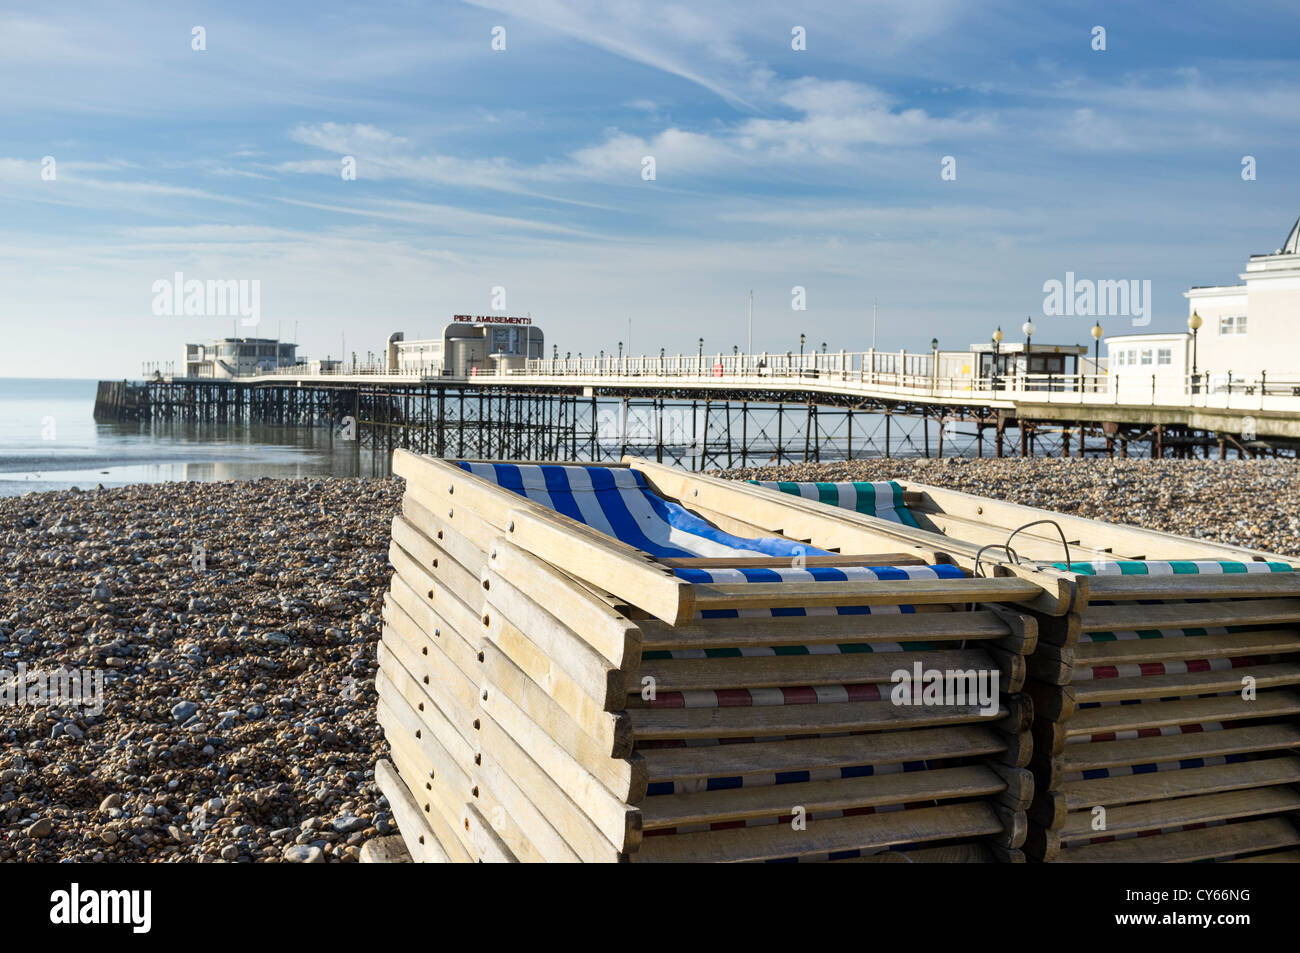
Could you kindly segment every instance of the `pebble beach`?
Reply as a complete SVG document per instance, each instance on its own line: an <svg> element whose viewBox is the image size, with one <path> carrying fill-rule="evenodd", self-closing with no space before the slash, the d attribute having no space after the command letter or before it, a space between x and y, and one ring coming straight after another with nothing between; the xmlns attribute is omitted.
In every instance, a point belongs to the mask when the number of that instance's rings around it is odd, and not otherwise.
<svg viewBox="0 0 1300 953"><path fill-rule="evenodd" d="M0 703L0 861L353 862L366 840L396 832L389 811L374 783L374 763L388 752L375 718L374 678L391 519L401 504L398 480L266 480L252 482L176 483L40 493L0 499L0 680L65 668L102 672L102 706ZM727 477L796 480L907 479L1105 520L1120 521L1293 555L1300 554L1300 468L1287 461L1004 460L873 460L728 471Z"/></svg>

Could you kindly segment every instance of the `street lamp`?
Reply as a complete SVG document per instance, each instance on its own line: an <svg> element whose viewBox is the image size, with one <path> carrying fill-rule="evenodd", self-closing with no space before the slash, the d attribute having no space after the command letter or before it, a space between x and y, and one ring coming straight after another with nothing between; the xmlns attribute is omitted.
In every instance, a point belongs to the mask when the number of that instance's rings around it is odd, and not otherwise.
<svg viewBox="0 0 1300 953"><path fill-rule="evenodd" d="M1199 328L1203 325L1203 321L1195 309L1193 315L1188 318L1188 326L1192 333L1193 339L1192 389L1194 394L1199 392L1199 384L1197 364L1197 340Z"/></svg>
<svg viewBox="0 0 1300 953"><path fill-rule="evenodd" d="M620 361L623 355L623 342L619 340L618 345L618 354Z"/></svg>
<svg viewBox="0 0 1300 953"><path fill-rule="evenodd" d="M993 391L997 389L998 382L999 362L999 355L1000 343L1004 339L1004 335L999 325L991 337L993 348L993 358L991 383Z"/></svg>
<svg viewBox="0 0 1300 953"><path fill-rule="evenodd" d="M558 345L553 345L553 360L558 360Z"/></svg>
<svg viewBox="0 0 1300 953"><path fill-rule="evenodd" d="M1027 316L1027 320L1022 326L1022 331L1026 337L1026 345L1025 374L1027 382L1031 367L1030 360L1031 362L1032 336L1036 329L1031 319Z"/></svg>
<svg viewBox="0 0 1300 953"><path fill-rule="evenodd" d="M801 367L804 352L804 348L806 339L806 335L802 333L800 335L800 349Z"/></svg>
<svg viewBox="0 0 1300 953"><path fill-rule="evenodd" d="M1099 349L1100 341L1104 332L1099 322L1096 322L1091 330L1091 334L1095 340L1094 363L1094 375L1100 376ZM1081 390L1082 388L1082 380L1081 383Z"/></svg>
<svg viewBox="0 0 1300 953"><path fill-rule="evenodd" d="M822 342L821 346L821 350L823 354L827 353L827 342Z"/></svg>

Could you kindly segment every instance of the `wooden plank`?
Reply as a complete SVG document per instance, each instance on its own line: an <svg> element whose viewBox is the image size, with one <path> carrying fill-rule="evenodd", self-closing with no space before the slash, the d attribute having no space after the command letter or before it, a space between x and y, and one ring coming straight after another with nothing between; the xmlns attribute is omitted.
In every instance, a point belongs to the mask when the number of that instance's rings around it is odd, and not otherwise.
<svg viewBox="0 0 1300 953"><path fill-rule="evenodd" d="M440 733L426 729L428 725L392 687L388 681L377 705L377 717L381 726L389 736L401 735L410 739L412 744L422 755L434 776L434 780L449 792L449 798L456 803L461 803L469 797L472 785L467 765L458 762L439 741ZM435 714L427 711L424 718L431 719Z"/></svg>
<svg viewBox="0 0 1300 953"><path fill-rule="evenodd" d="M579 634L568 627L537 602L523 593L495 571L487 569L483 581L488 603L485 618L494 641L501 645L500 635L509 628L533 644L551 663L551 670L563 672L574 685L605 710L618 710L634 680L637 669L634 658L627 659L633 663L627 672L614 665ZM546 601L545 593L538 593L539 598ZM545 687L544 680L533 678Z"/></svg>
<svg viewBox="0 0 1300 953"><path fill-rule="evenodd" d="M1068 737L1119 731L1220 721L1254 720L1279 716L1300 714L1300 691L1260 692L1254 701L1245 701L1238 695L1199 699L1186 699L1173 702L1146 702L1136 705L1127 705L1080 710L1070 722L1062 726Z"/></svg>
<svg viewBox="0 0 1300 953"><path fill-rule="evenodd" d="M642 632L640 627L606 601L572 578L522 549L502 539L494 542L490 555L490 566L522 593L545 607L548 612L607 659L611 667L626 672L635 671L642 649Z"/></svg>
<svg viewBox="0 0 1300 953"><path fill-rule="evenodd" d="M1024 856L1018 851L1012 852L1019 855L1016 859L998 857L986 843L968 843L916 849L907 851L887 850L850 858L837 859L834 863L882 863L915 864L938 863L942 864L969 863L1024 862Z"/></svg>
<svg viewBox="0 0 1300 953"><path fill-rule="evenodd" d="M1072 684L1077 703L1083 703L1171 697L1178 695L1202 694L1241 690L1244 678L1252 678L1257 689L1273 688L1300 684L1300 664L1290 662L1249 666L1231 669L1161 675L1085 680Z"/></svg>
<svg viewBox="0 0 1300 953"><path fill-rule="evenodd" d="M1081 643L1073 651L1074 663L1084 667L1185 659L1200 659L1294 653L1300 653L1300 631L1287 629L1265 629L1252 631L1165 638L1135 639Z"/></svg>
<svg viewBox="0 0 1300 953"><path fill-rule="evenodd" d="M397 545L390 546L389 558L399 570L393 578L390 591L408 615L432 625L433 629L446 628L440 622L445 622L466 644L465 649L476 654L486 636L481 607L468 605L458 594L427 573ZM416 598L413 603L397 582L406 584ZM424 604L433 612L434 616L423 615L419 610ZM481 591L477 585L471 594ZM448 649L450 655L460 650ZM425 630L432 635L432 629Z"/></svg>
<svg viewBox="0 0 1300 953"><path fill-rule="evenodd" d="M426 649L430 644L436 645L467 678L476 679L479 669L478 654L482 639L476 631L470 629L470 635L477 638L473 644L462 635L460 627L432 607L426 597L418 593L401 578L394 576L384 602L392 602L410 618L425 637L425 642L420 644L420 655L427 654ZM446 611L459 601L449 594L438 593L437 603ZM477 620L465 610L471 623ZM460 615L450 611L448 615Z"/></svg>
<svg viewBox="0 0 1300 953"><path fill-rule="evenodd" d="M526 795L583 862L622 862L625 854L606 839L595 824L567 794L490 715L485 714L482 721L484 749L490 751L500 767L514 778L521 791Z"/></svg>
<svg viewBox="0 0 1300 953"><path fill-rule="evenodd" d="M656 692L684 691L706 689L756 688L864 684L890 684L899 669L910 673L918 661L924 670L996 672L1000 667L985 650L946 650L800 655L756 656L733 658L645 660L640 667L640 684L633 682L627 690L636 697L627 700L627 707L647 707L640 697L645 678L651 678Z"/></svg>
<svg viewBox="0 0 1300 953"><path fill-rule="evenodd" d="M465 805L464 821L480 861L486 863L517 863L518 859L500 836L484 818L477 805L471 802Z"/></svg>
<svg viewBox="0 0 1300 953"><path fill-rule="evenodd" d="M429 574L440 581L450 590L457 593L472 607L477 607L481 600L481 593L477 592L479 579L476 574L469 571L434 542L430 540L403 517L399 515L392 520L392 544L399 547Z"/></svg>
<svg viewBox="0 0 1300 953"><path fill-rule="evenodd" d="M1251 572L1247 573L1151 575L1108 575L1090 576L1089 583L1091 599L1118 601L1146 599L1197 599L1283 598L1300 596L1300 572Z"/></svg>
<svg viewBox="0 0 1300 953"><path fill-rule="evenodd" d="M1187 768L1143 774L1069 782L1062 786L1070 810L1090 809L1097 805L1110 806L1141 801L1183 797L1195 794L1206 794L1272 785L1300 782L1300 758L1288 755L1249 761L1196 768Z"/></svg>
<svg viewBox="0 0 1300 953"><path fill-rule="evenodd" d="M510 774L499 766L489 751L480 749L476 766L476 777L480 785L488 788L493 792L520 830L524 831L544 861L551 863L577 863L581 860L546 818L520 789Z"/></svg>
<svg viewBox="0 0 1300 953"><path fill-rule="evenodd" d="M450 660L433 641L418 630L402 610L390 601L385 604L385 626L380 646L394 654L410 674L419 681L423 694L416 697L422 705L425 696L432 700L463 733L472 721L477 707L477 688ZM420 648L428 646L429 652L423 653ZM472 740L472 734L465 735Z"/></svg>
<svg viewBox="0 0 1300 953"><path fill-rule="evenodd" d="M461 819L464 803L458 800L449 799L445 787L428 787L424 782L429 770L406 736L399 733L389 737L390 757L416 803L421 821L433 834L453 863L472 863L473 851L466 832L462 830Z"/></svg>
<svg viewBox="0 0 1300 953"><path fill-rule="evenodd" d="M1005 781L983 764L958 767L851 778L705 791L647 797L641 806L646 831L696 824L779 817L788 819L797 806L809 814L828 811L994 795L1006 789Z"/></svg>
<svg viewBox="0 0 1300 953"><path fill-rule="evenodd" d="M1261 820L1236 822L1225 825L1091 845L1071 847L1061 852L1059 862L1078 863L1157 863L1190 862L1226 857L1236 854L1290 847L1300 843L1300 828L1286 818L1276 817Z"/></svg>
<svg viewBox="0 0 1300 953"><path fill-rule="evenodd" d="M711 746L643 749L640 753L646 763L649 782L694 781L722 777L738 777L872 765L877 766L913 761L994 755L1005 751L1006 738L990 727L981 725L960 725L948 727L841 737L817 738Z"/></svg>
<svg viewBox="0 0 1300 953"><path fill-rule="evenodd" d="M877 554L853 555L849 554L809 555L801 557L801 565L809 567L872 567L914 565L925 565L924 561L913 553L881 553ZM792 564L791 557L660 557L656 560L663 565L673 569L684 568L789 568Z"/></svg>
<svg viewBox="0 0 1300 953"><path fill-rule="evenodd" d="M406 700L430 729L439 727L438 740L458 764L465 766L472 762L474 746L476 742L471 728L458 722L464 716L449 699L443 698L446 709L424 690L431 686L424 686L412 676L399 659L381 643L378 647L380 669L377 675L377 685L381 674L387 682L383 686L384 691L393 693L394 697ZM443 722L451 726L453 732L446 734L441 732ZM420 704L425 704L422 712L416 707Z"/></svg>
<svg viewBox="0 0 1300 953"><path fill-rule="evenodd" d="M603 786L600 780L535 723L503 693L496 698L496 687L489 682L483 685L484 701L492 703L490 710L495 724L501 727L582 811L612 844L620 850L634 850L641 840L642 820L641 811L622 800ZM492 751L491 738L485 738L485 747Z"/></svg>
<svg viewBox="0 0 1300 953"><path fill-rule="evenodd" d="M978 706L902 706L884 700L869 702L832 703L743 708L692 709L632 709L628 710L637 740L745 737L759 737L783 734L824 734L843 731L865 731L931 727L950 724L990 723L1007 713L1002 707L993 719L980 715Z"/></svg>
<svg viewBox="0 0 1300 953"><path fill-rule="evenodd" d="M1230 858L1222 860L1223 863L1300 863L1300 850L1292 850L1288 851L1279 851L1242 857Z"/></svg>
<svg viewBox="0 0 1300 953"><path fill-rule="evenodd" d="M1068 842L1187 825L1300 810L1300 793L1293 788L1273 786L1253 790L1237 791L1110 807L1106 810L1104 831L1093 830L1094 817L1090 810L1069 814L1060 833L1063 841Z"/></svg>
<svg viewBox="0 0 1300 953"><path fill-rule="evenodd" d="M502 612L490 608L488 615L493 644L505 654L527 677L544 691L579 725L598 723L607 719L606 712L620 710L625 707L626 691L621 673L607 672L603 685L582 686L559 664L508 620ZM612 689L622 690L616 703L608 693ZM589 691L602 690L602 698L593 698Z"/></svg>
<svg viewBox="0 0 1300 953"><path fill-rule="evenodd" d="M714 583L695 585L694 606L697 611L749 608L777 608L858 605L900 605L975 602L1014 602L1032 597L1041 590L1033 583L1008 577L960 579L921 579L874 581Z"/></svg>
<svg viewBox="0 0 1300 953"><path fill-rule="evenodd" d="M925 611L913 613L817 614L765 618L699 619L674 627L655 621L639 622L644 640L642 647L644 652L692 649L761 647L779 645L819 645L907 641L939 642L998 640L1013 635L1007 623L988 609L978 611Z"/></svg>
<svg viewBox="0 0 1300 953"><path fill-rule="evenodd" d="M524 675L495 645L485 646L484 677L501 690L481 701L485 711L493 712L503 692L515 705L618 797L632 804L644 795L646 774L640 759L632 757L632 725L627 713L605 713L605 722L581 727L539 687Z"/></svg>
<svg viewBox="0 0 1300 953"><path fill-rule="evenodd" d="M1300 599L1258 599L1233 601L1172 603L1136 605L1089 606L1080 616L1081 629L1086 632L1228 626L1263 625L1300 622Z"/></svg>
<svg viewBox="0 0 1300 953"><path fill-rule="evenodd" d="M640 850L628 858L634 862L662 862L677 863L761 861L822 855L857 849L867 850L899 844L1000 834L1004 825L991 806L981 801L821 820L809 820L806 830L794 830L790 824L646 837Z"/></svg>
<svg viewBox="0 0 1300 953"><path fill-rule="evenodd" d="M450 859L437 838L423 821L418 806L389 760L380 759L376 764L375 771L376 784L388 802L408 852L413 860L420 863L449 863Z"/></svg>
<svg viewBox="0 0 1300 953"><path fill-rule="evenodd" d="M469 537L439 518L412 493L404 493L402 503L403 513L408 523L440 548L476 578L486 565L489 542L499 534L494 530L490 530L487 540L488 545L481 546Z"/></svg>
<svg viewBox="0 0 1300 953"><path fill-rule="evenodd" d="M1300 748L1300 724L1264 724L1244 727L1133 739L1066 745L1063 769L1074 772L1113 767L1174 761L1193 758L1206 758L1246 752L1263 752Z"/></svg>

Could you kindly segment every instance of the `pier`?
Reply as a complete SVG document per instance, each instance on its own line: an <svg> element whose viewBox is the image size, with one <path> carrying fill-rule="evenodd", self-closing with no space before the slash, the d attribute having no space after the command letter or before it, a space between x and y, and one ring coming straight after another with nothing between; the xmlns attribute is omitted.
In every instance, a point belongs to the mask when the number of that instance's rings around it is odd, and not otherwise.
<svg viewBox="0 0 1300 953"><path fill-rule="evenodd" d="M1295 455L1300 445L1300 382L1260 379L1207 387L1208 373L1175 381L1137 373L1015 374L980 377L954 370L951 354L866 351L834 353L532 359L518 366L455 376L407 369L394 373L386 364L297 366L223 379L155 376L141 382L101 382L95 419L269 424L330 427L379 456L398 448L460 458L617 460L627 453L694 469L883 456L1061 456L1241 457Z"/></svg>

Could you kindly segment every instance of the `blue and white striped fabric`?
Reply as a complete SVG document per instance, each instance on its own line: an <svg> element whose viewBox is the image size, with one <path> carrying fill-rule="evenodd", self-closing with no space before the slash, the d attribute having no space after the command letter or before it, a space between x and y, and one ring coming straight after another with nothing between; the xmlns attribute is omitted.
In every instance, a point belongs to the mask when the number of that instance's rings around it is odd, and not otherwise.
<svg viewBox="0 0 1300 953"><path fill-rule="evenodd" d="M628 468L459 462L462 469L578 521L656 557L781 557L791 559L791 567L678 569L677 576L696 583L934 579L965 577L956 566L846 567L801 567L798 562L800 556L828 555L827 551L791 540L774 537L745 538L726 533L676 503L661 498L650 489L639 471ZM763 610L763 614L777 614L783 610ZM798 615L811 610L790 610Z"/></svg>

